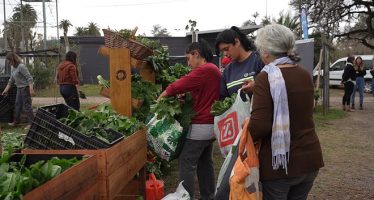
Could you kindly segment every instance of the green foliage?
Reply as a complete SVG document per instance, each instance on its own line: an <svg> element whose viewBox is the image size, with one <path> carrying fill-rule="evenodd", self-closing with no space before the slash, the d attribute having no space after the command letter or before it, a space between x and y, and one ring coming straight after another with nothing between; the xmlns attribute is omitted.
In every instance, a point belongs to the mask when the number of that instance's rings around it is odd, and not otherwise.
<svg viewBox="0 0 374 200"><path fill-rule="evenodd" d="M154 70L156 73L160 73L163 70L169 68L169 53L167 49L165 48L159 48L155 50L154 49L154 54L148 58L152 59L151 60Z"/></svg>
<svg viewBox="0 0 374 200"><path fill-rule="evenodd" d="M141 36L137 36L136 41L137 41L142 44L153 50L160 48L161 46L159 42L159 41L151 39L149 39L145 37Z"/></svg>
<svg viewBox="0 0 374 200"><path fill-rule="evenodd" d="M212 106L211 109L211 114L214 116L218 116L222 114L226 111L234 104L237 95L238 94L234 93L229 97L227 97L223 100L219 101L215 101Z"/></svg>
<svg viewBox="0 0 374 200"><path fill-rule="evenodd" d="M40 60L35 60L33 65L29 66L28 67L29 70L33 78L34 82L34 87L37 89L43 89L49 86L50 86L53 81L54 75L54 69L56 65L57 67L57 60L49 59L46 63Z"/></svg>
<svg viewBox="0 0 374 200"><path fill-rule="evenodd" d="M16 149L21 149L23 146L23 142L26 136L26 134L25 133L15 132L3 132L1 136L1 144L0 146L5 149L9 148Z"/></svg>
<svg viewBox="0 0 374 200"><path fill-rule="evenodd" d="M23 199L23 195L31 191L35 188L57 176L64 171L72 166L80 160L75 158L69 159L60 159L55 157L47 161L42 160L35 163L29 166L25 166L26 156L24 156L17 162L10 162L10 154L9 152L2 155L0 159L0 200L16 200Z"/></svg>
<svg viewBox="0 0 374 200"><path fill-rule="evenodd" d="M105 129L112 129L127 136L132 134L143 127L145 125L134 118L129 118L125 116L120 115L113 111L112 107L108 105L101 105L95 110L86 110L81 112L71 109L69 111L69 115L65 118L61 118L60 121L69 126L73 128L79 132L88 136L95 136L104 141L108 143L112 142L114 139L112 134Z"/></svg>
<svg viewBox="0 0 374 200"><path fill-rule="evenodd" d="M183 76L187 74L191 71L191 68L188 67L178 63L174 65L162 70L160 74L156 77L158 82L159 81L162 84L163 88L166 88L169 84L174 82Z"/></svg>

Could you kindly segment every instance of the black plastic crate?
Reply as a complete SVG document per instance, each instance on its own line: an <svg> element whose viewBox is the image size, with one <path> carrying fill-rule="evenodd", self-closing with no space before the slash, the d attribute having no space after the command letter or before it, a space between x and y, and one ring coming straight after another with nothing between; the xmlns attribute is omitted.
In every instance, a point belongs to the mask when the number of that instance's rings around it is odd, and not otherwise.
<svg viewBox="0 0 374 200"><path fill-rule="evenodd" d="M89 137L62 123L58 119L68 116L68 108L73 109L63 104L57 104L55 105L41 107L38 109L31 126L25 139L24 144L27 148L38 149L93 149L108 148L112 146L122 140L126 136L111 129L103 129L114 138L109 144L101 140L94 136Z"/></svg>
<svg viewBox="0 0 374 200"><path fill-rule="evenodd" d="M6 123L10 123L13 122L13 109L11 110L9 110L5 113L0 113L0 122Z"/></svg>
<svg viewBox="0 0 374 200"><path fill-rule="evenodd" d="M9 97L6 95L0 95L0 115L2 115L6 113L11 109L10 104Z"/></svg>

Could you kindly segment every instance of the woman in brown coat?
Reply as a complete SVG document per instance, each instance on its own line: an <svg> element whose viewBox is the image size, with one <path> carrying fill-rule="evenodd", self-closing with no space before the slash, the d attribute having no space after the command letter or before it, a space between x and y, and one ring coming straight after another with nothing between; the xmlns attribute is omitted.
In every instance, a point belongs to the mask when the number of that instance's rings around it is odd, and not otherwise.
<svg viewBox="0 0 374 200"><path fill-rule="evenodd" d="M265 200L270 199L306 199L320 168L324 165L319 140L316 133L313 118L313 106L314 92L312 80L310 74L296 63L299 59L293 51L295 43L293 32L288 28L282 25L276 24L270 24L259 30L255 42L265 66L255 79L255 85L253 89L253 104L249 131L255 141L262 141L259 157L260 163L260 177L263 187L263 197Z"/></svg>

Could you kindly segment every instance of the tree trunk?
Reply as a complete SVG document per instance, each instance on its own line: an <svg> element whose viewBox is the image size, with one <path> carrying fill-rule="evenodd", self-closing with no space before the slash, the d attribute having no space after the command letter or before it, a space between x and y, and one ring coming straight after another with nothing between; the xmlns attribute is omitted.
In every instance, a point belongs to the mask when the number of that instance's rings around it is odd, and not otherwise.
<svg viewBox="0 0 374 200"><path fill-rule="evenodd" d="M65 47L66 51L65 49L66 54L69 50L70 52L70 47L67 35L68 34L64 33L64 37Z"/></svg>

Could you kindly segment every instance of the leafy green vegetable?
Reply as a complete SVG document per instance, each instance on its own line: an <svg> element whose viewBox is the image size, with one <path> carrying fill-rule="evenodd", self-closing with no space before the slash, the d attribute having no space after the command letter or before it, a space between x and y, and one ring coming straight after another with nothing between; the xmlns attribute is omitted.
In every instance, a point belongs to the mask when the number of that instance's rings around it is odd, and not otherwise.
<svg viewBox="0 0 374 200"><path fill-rule="evenodd" d="M3 132L1 138L1 144L0 146L4 148L8 148L10 147L13 149L19 149L23 147L23 142L26 136L26 134L17 132Z"/></svg>
<svg viewBox="0 0 374 200"><path fill-rule="evenodd" d="M220 101L215 101L212 106L211 109L211 114L214 116L218 116L222 114L226 111L232 106L235 101L237 95L238 94L234 93L229 97L226 97L224 100Z"/></svg>
<svg viewBox="0 0 374 200"><path fill-rule="evenodd" d="M108 105L101 105L95 110L87 110L80 112L73 109L69 109L69 113L67 117L59 119L61 122L73 128L79 132L88 136L95 136L105 142L110 143L115 139L108 129L111 129L118 132L128 136L135 132L143 127L143 123L140 122L134 118L129 118L118 114Z"/></svg>
<svg viewBox="0 0 374 200"><path fill-rule="evenodd" d="M2 161L0 164L0 200L20 200L24 197L22 196L35 188L50 180L58 175L79 161L77 158L67 159L60 159L55 157L47 161L42 160L35 163L29 166L25 166L26 156L23 156L19 162L9 162L10 154L3 154L0 159Z"/></svg>
<svg viewBox="0 0 374 200"><path fill-rule="evenodd" d="M110 88L110 84L109 81L104 79L101 75L98 75L97 78L99 85L101 85L101 86L106 88Z"/></svg>
<svg viewBox="0 0 374 200"><path fill-rule="evenodd" d="M175 82L175 81L189 73L191 70L192 69L188 67L178 63L174 65L162 70L159 76L157 77L158 79L161 83L163 87L165 87L171 83Z"/></svg>

